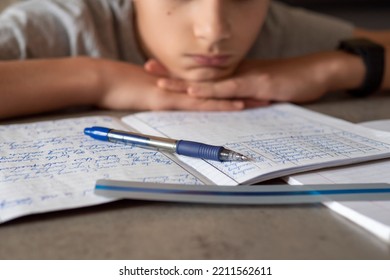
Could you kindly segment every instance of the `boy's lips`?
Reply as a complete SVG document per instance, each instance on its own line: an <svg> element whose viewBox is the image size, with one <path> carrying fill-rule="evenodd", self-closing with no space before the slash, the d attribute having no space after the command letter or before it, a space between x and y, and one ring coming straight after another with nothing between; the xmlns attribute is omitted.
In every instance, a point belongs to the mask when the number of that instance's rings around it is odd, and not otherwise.
<svg viewBox="0 0 390 280"><path fill-rule="evenodd" d="M187 55L198 65L208 67L223 67L227 65L231 57L231 55L208 55L194 54L190 54L192 55Z"/></svg>

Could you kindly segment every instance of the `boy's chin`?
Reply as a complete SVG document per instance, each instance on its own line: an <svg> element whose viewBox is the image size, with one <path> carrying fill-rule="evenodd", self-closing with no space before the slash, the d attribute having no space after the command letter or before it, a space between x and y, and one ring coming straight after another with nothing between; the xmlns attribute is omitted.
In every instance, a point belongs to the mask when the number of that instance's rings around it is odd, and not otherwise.
<svg viewBox="0 0 390 280"><path fill-rule="evenodd" d="M196 82L211 81L222 79L232 75L233 71L233 69L227 68L208 68L204 67L206 68L198 68L187 70L184 71L178 74L177 77L184 80Z"/></svg>

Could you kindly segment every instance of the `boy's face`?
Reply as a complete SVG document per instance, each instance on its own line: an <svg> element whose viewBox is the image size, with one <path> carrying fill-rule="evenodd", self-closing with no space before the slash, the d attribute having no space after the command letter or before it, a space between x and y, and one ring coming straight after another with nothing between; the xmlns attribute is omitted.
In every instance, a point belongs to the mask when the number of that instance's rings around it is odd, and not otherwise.
<svg viewBox="0 0 390 280"><path fill-rule="evenodd" d="M134 0L136 15L136 22L139 39L143 50L148 57L157 59L169 70L174 77L194 81L212 80L221 78L232 74L251 47L259 32L266 16L269 0Z"/></svg>

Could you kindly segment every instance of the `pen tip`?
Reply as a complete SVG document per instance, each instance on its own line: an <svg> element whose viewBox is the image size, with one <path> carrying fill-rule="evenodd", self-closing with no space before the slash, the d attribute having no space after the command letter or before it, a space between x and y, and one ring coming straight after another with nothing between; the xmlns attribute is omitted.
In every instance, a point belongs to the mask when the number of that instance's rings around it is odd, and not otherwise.
<svg viewBox="0 0 390 280"><path fill-rule="evenodd" d="M247 161L251 160L249 157L237 152L231 150L225 149L224 149L221 154L221 161Z"/></svg>
<svg viewBox="0 0 390 280"><path fill-rule="evenodd" d="M246 156L239 153L235 153L234 156L234 160L237 161L249 161L250 159L250 158Z"/></svg>
<svg viewBox="0 0 390 280"><path fill-rule="evenodd" d="M246 161L250 160L250 158L244 155L241 155L241 160Z"/></svg>

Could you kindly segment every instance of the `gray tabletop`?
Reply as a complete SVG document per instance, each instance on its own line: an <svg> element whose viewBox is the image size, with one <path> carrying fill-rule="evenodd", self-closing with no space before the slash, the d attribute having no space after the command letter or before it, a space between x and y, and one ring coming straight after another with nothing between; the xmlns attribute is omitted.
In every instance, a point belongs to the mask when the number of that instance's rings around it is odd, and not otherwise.
<svg viewBox="0 0 390 280"><path fill-rule="evenodd" d="M104 205L23 217L0 225L0 259L390 259L390 246L358 226L319 204L311 205L281 206L225 206L129 201L123 200ZM345 95L330 95L319 102L304 106L310 109L354 122L390 118L390 92L364 99L353 99ZM26 122L57 118L108 113L120 116L129 112L111 112L77 111L11 120L3 123ZM279 183L278 179L268 183Z"/></svg>

